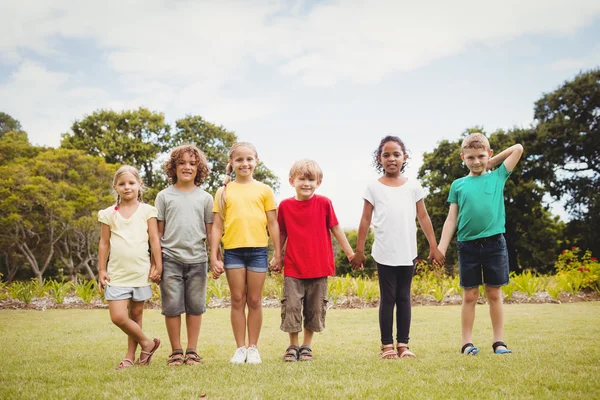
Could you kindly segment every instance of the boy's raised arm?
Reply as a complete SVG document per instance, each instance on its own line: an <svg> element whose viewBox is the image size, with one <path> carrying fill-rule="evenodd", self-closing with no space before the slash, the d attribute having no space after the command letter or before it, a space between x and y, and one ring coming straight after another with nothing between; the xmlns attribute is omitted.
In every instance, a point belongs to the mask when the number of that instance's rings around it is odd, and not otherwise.
<svg viewBox="0 0 600 400"><path fill-rule="evenodd" d="M458 210L458 203L451 203L450 205L449 212L443 227L442 233L438 247L441 252L445 255L448 248L451 240L454 235L457 226Z"/></svg>
<svg viewBox="0 0 600 400"><path fill-rule="evenodd" d="M514 168L520 159L523 153L523 146L520 144L515 144L493 157L489 159L488 164L488 170L499 165L503 162L507 170L507 171L511 172Z"/></svg>

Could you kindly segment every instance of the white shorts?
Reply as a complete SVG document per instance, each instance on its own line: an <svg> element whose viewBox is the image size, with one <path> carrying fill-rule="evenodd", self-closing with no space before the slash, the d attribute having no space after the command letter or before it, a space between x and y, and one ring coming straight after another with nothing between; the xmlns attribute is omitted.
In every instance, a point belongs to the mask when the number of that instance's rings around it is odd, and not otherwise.
<svg viewBox="0 0 600 400"><path fill-rule="evenodd" d="M150 285L142 287L123 287L107 285L104 290L105 295L105 299L109 301L122 300L133 299L133 301L141 302L148 300L152 297L152 289Z"/></svg>

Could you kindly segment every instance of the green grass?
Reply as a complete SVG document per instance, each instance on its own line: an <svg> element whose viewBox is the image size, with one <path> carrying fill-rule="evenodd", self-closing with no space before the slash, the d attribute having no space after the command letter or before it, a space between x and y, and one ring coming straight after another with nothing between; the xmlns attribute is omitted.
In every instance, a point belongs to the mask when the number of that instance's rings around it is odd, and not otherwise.
<svg viewBox="0 0 600 400"><path fill-rule="evenodd" d="M316 358L313 362L284 363L280 360L287 343L287 335L279 331L279 309L266 309L260 346L263 365L231 365L228 361L234 350L228 309L209 309L204 318L199 347L204 362L198 366L167 367L164 362L170 350L162 315L156 310L145 310L144 329L148 334L162 338L162 344L149 367L138 367L120 371L113 370L125 353L126 338L110 321L107 310L52 310L44 311L0 310L0 399L40 398L60 399L169 398L193 399L207 393L208 399L249 398L377 398L521 398L598 398L600 394L600 348L597 344L600 336L600 302L592 303L506 305L505 339L514 352L511 356L494 356L491 350L491 327L486 306L478 306L474 335L475 343L483 350L475 357L461 356L458 352L460 345L459 307L414 307L411 346L419 358L412 360L379 360L377 309L329 310L327 317L327 330L315 336L313 347Z"/></svg>

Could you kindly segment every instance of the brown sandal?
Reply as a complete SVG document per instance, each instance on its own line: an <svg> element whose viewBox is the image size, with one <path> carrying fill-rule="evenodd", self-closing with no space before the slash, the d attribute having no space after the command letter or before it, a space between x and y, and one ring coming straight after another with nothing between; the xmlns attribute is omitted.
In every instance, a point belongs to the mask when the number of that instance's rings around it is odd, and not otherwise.
<svg viewBox="0 0 600 400"><path fill-rule="evenodd" d="M149 365L152 357L157 350L160 345L160 339L156 338L153 339L154 345L154 346L150 352L145 351L141 349L140 356L138 359L138 365ZM142 360L142 355L146 355L147 356L143 359Z"/></svg>
<svg viewBox="0 0 600 400"><path fill-rule="evenodd" d="M202 358L198 355L196 351L191 349L187 349L185 355L185 357L184 364L189 365L193 365L200 364Z"/></svg>
<svg viewBox="0 0 600 400"><path fill-rule="evenodd" d="M383 359L397 359L398 355L394 349L393 343L392 345L382 345L381 348L380 358Z"/></svg>
<svg viewBox="0 0 600 400"><path fill-rule="evenodd" d="M416 358L416 355L409 350L408 346L404 345L398 345L397 348L397 354L399 358Z"/></svg>
<svg viewBox="0 0 600 400"><path fill-rule="evenodd" d="M179 366L183 365L185 361L183 357L183 350L181 349L176 349L170 354L167 363L168 366Z"/></svg>
<svg viewBox="0 0 600 400"><path fill-rule="evenodd" d="M123 369L130 368L134 366L134 362L130 359L126 358L122 360L115 369Z"/></svg>

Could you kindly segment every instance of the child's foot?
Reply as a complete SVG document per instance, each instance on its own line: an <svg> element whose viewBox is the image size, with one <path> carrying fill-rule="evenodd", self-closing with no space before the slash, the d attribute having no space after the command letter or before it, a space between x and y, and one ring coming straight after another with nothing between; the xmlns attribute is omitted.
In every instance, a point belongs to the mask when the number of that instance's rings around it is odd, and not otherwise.
<svg viewBox="0 0 600 400"><path fill-rule="evenodd" d="M126 358L122 360L115 369L124 369L129 368L134 366L134 362L130 359L128 358Z"/></svg>
<svg viewBox="0 0 600 400"><path fill-rule="evenodd" d="M182 349L176 349L172 351L172 352L169 356L167 363L168 366L180 366L184 364L183 351Z"/></svg>
<svg viewBox="0 0 600 400"><path fill-rule="evenodd" d="M298 346L294 345L290 345L286 350L286 351L283 357L283 360L287 362L294 362L298 360L299 354L299 350Z"/></svg>
<svg viewBox="0 0 600 400"><path fill-rule="evenodd" d="M251 364L259 364L262 362L260 356L259 352L256 346L252 344L247 350L247 352L246 363Z"/></svg>
<svg viewBox="0 0 600 400"><path fill-rule="evenodd" d="M416 355L410 351L407 345L403 344L398 344L397 347L397 353L400 359L401 358L416 358Z"/></svg>
<svg viewBox="0 0 600 400"><path fill-rule="evenodd" d="M467 343L463 345L461 349L461 353L467 355L474 355L478 354L479 350L478 348L473 345L473 343Z"/></svg>
<svg viewBox="0 0 600 400"><path fill-rule="evenodd" d="M245 346L244 346L237 348L235 352L233 357L230 360L231 363L237 364L241 364L246 362L247 354L247 350Z"/></svg>
<svg viewBox="0 0 600 400"><path fill-rule="evenodd" d="M502 341L498 341L494 343L493 343L492 347L495 354L508 354L513 352L507 348L506 344Z"/></svg>
<svg viewBox="0 0 600 400"><path fill-rule="evenodd" d="M299 358L300 361L308 361L313 360L313 356L311 347L306 345L304 345L300 347Z"/></svg>
<svg viewBox="0 0 600 400"><path fill-rule="evenodd" d="M189 365L195 365L200 364L201 360L201 358L194 349L187 349L185 355L185 359L184 364Z"/></svg>
<svg viewBox="0 0 600 400"><path fill-rule="evenodd" d="M149 342L153 344L150 345L142 348L140 356L138 359L138 365L149 365L152 357L160 345L160 339L156 338Z"/></svg>
<svg viewBox="0 0 600 400"><path fill-rule="evenodd" d="M383 359L397 359L398 355L394 348L394 347L393 343L389 345L382 345L381 348L380 358Z"/></svg>

